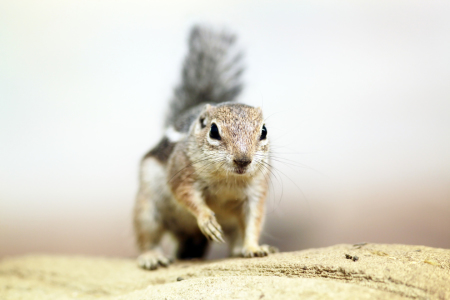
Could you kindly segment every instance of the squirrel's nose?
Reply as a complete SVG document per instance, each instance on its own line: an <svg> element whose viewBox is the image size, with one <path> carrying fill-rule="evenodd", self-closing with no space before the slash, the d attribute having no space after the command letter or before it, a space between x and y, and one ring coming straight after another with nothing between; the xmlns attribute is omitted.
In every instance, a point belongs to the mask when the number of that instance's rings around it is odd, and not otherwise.
<svg viewBox="0 0 450 300"><path fill-rule="evenodd" d="M252 161L251 159L247 158L243 158L239 159L234 159L234 163L238 166L241 167L245 167L249 165Z"/></svg>

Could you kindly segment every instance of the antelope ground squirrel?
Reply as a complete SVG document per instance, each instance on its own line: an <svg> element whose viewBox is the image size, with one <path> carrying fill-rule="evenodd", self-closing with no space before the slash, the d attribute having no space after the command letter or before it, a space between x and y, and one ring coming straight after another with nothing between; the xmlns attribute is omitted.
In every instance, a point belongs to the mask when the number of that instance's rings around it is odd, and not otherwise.
<svg viewBox="0 0 450 300"><path fill-rule="evenodd" d="M146 269L156 269L159 265L166 266L172 261L163 252L159 244L164 233L171 233L178 243L177 257L181 259L200 258L205 254L209 240L220 242L228 241L231 255L248 257L265 256L277 250L272 246L258 244L265 213L265 200L267 195L270 170L269 140L261 109L242 104L233 103L243 87L239 80L243 69L240 63L242 54L236 50L234 35L224 31L215 31L208 28L196 26L191 31L189 41L189 51L183 65L181 84L176 88L166 120L165 135L156 147L147 153L141 161L140 174L140 186L137 196L134 213L134 223L136 238L141 254L138 258L138 265Z"/></svg>

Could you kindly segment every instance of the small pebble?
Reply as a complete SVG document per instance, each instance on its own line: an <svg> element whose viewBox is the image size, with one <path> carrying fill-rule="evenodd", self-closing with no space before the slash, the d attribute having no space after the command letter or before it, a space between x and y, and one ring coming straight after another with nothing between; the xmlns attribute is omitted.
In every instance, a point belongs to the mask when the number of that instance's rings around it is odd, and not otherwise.
<svg viewBox="0 0 450 300"><path fill-rule="evenodd" d="M358 256L354 256L347 254L345 254L346 259L350 259L354 261L356 261L360 258Z"/></svg>
<svg viewBox="0 0 450 300"><path fill-rule="evenodd" d="M181 281L185 279L183 277L179 277L178 276L177 281Z"/></svg>

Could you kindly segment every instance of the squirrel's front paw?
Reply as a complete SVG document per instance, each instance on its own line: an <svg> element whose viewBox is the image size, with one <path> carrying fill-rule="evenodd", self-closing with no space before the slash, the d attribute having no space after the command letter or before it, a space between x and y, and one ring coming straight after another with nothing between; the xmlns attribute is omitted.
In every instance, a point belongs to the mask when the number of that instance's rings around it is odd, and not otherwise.
<svg viewBox="0 0 450 300"><path fill-rule="evenodd" d="M249 258L254 257L261 257L269 255L271 253L275 253L280 251L276 248L276 247L268 245L259 245L261 246L245 247L243 248L242 252L242 256L245 257Z"/></svg>
<svg viewBox="0 0 450 300"><path fill-rule="evenodd" d="M150 270L154 270L161 266L167 267L167 266L173 261L168 258L158 251L147 251L140 255L137 260L138 264L141 268Z"/></svg>
<svg viewBox="0 0 450 300"><path fill-rule="evenodd" d="M198 225L202 233L209 239L211 239L217 242L225 243L223 242L225 242L222 236L223 232L215 217L214 217L213 213L209 213L202 215L197 218Z"/></svg>

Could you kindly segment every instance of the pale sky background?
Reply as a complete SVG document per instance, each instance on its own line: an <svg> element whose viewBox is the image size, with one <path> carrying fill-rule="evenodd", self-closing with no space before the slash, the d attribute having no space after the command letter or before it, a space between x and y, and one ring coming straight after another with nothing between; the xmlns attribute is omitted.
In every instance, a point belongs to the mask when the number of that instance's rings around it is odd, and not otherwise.
<svg viewBox="0 0 450 300"><path fill-rule="evenodd" d="M139 160L161 138L163 118L172 90L178 81L189 29L193 24L202 23L224 26L237 33L246 55L245 91L240 98L240 102L263 107L272 144L278 153L274 163L277 173L268 205L267 224L263 240L287 250L326 246L341 243L371 242L420 244L450 248L450 1L226 1L75 1L64 1L0 1L0 256L35 252L129 256L135 255L131 218ZM214 246L212 257L224 250Z"/></svg>

